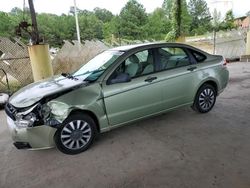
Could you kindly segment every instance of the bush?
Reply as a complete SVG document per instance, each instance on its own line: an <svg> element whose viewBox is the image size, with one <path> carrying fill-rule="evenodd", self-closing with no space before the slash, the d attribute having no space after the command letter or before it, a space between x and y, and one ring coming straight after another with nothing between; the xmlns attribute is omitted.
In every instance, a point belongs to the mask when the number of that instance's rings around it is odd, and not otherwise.
<svg viewBox="0 0 250 188"><path fill-rule="evenodd" d="M175 40L175 35L176 37L175 31L171 31L166 35L165 40L167 42L174 42Z"/></svg>

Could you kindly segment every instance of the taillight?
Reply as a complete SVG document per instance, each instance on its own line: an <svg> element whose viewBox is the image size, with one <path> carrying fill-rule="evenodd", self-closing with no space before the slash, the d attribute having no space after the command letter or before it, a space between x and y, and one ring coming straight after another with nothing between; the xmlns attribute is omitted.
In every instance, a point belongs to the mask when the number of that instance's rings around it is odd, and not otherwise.
<svg viewBox="0 0 250 188"><path fill-rule="evenodd" d="M226 66L228 62L225 58L223 61L223 66Z"/></svg>

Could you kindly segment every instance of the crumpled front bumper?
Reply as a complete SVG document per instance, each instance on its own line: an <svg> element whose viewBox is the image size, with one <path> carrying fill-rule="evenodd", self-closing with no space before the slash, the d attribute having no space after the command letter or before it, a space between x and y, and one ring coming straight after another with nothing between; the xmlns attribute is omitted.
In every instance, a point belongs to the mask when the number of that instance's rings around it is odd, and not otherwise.
<svg viewBox="0 0 250 188"><path fill-rule="evenodd" d="M15 146L19 149L44 149L51 148L55 146L54 139L54 135L57 129L44 125L28 128L18 128L15 124L15 123L11 118L7 116L7 123Z"/></svg>

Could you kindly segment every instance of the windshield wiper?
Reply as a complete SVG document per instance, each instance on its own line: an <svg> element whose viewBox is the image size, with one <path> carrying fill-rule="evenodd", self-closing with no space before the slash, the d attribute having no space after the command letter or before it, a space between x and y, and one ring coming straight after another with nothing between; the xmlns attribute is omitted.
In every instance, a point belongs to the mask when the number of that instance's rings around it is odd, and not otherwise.
<svg viewBox="0 0 250 188"><path fill-rule="evenodd" d="M94 74L107 70L105 69L100 69L98 70L99 69L92 71L88 71L84 73L76 75L73 76L76 77L82 76L88 74Z"/></svg>
<svg viewBox="0 0 250 188"><path fill-rule="evenodd" d="M78 78L76 78L72 75L68 73L63 73L61 74L64 78L65 77L69 79L78 80Z"/></svg>

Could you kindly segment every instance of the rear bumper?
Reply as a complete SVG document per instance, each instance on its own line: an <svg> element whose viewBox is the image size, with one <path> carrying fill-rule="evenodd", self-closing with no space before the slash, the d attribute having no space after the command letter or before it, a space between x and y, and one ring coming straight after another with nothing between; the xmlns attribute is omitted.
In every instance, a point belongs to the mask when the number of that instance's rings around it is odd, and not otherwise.
<svg viewBox="0 0 250 188"><path fill-rule="evenodd" d="M28 128L18 128L15 126L15 122L9 117L7 117L7 121L12 139L14 142L14 146L18 149L44 149L51 148L55 146L54 140L54 136L57 129L44 125Z"/></svg>
<svg viewBox="0 0 250 188"><path fill-rule="evenodd" d="M218 91L218 95L223 92L226 87L227 87L229 80L229 72L227 68L225 67L220 73L221 77L220 82L220 86Z"/></svg>

